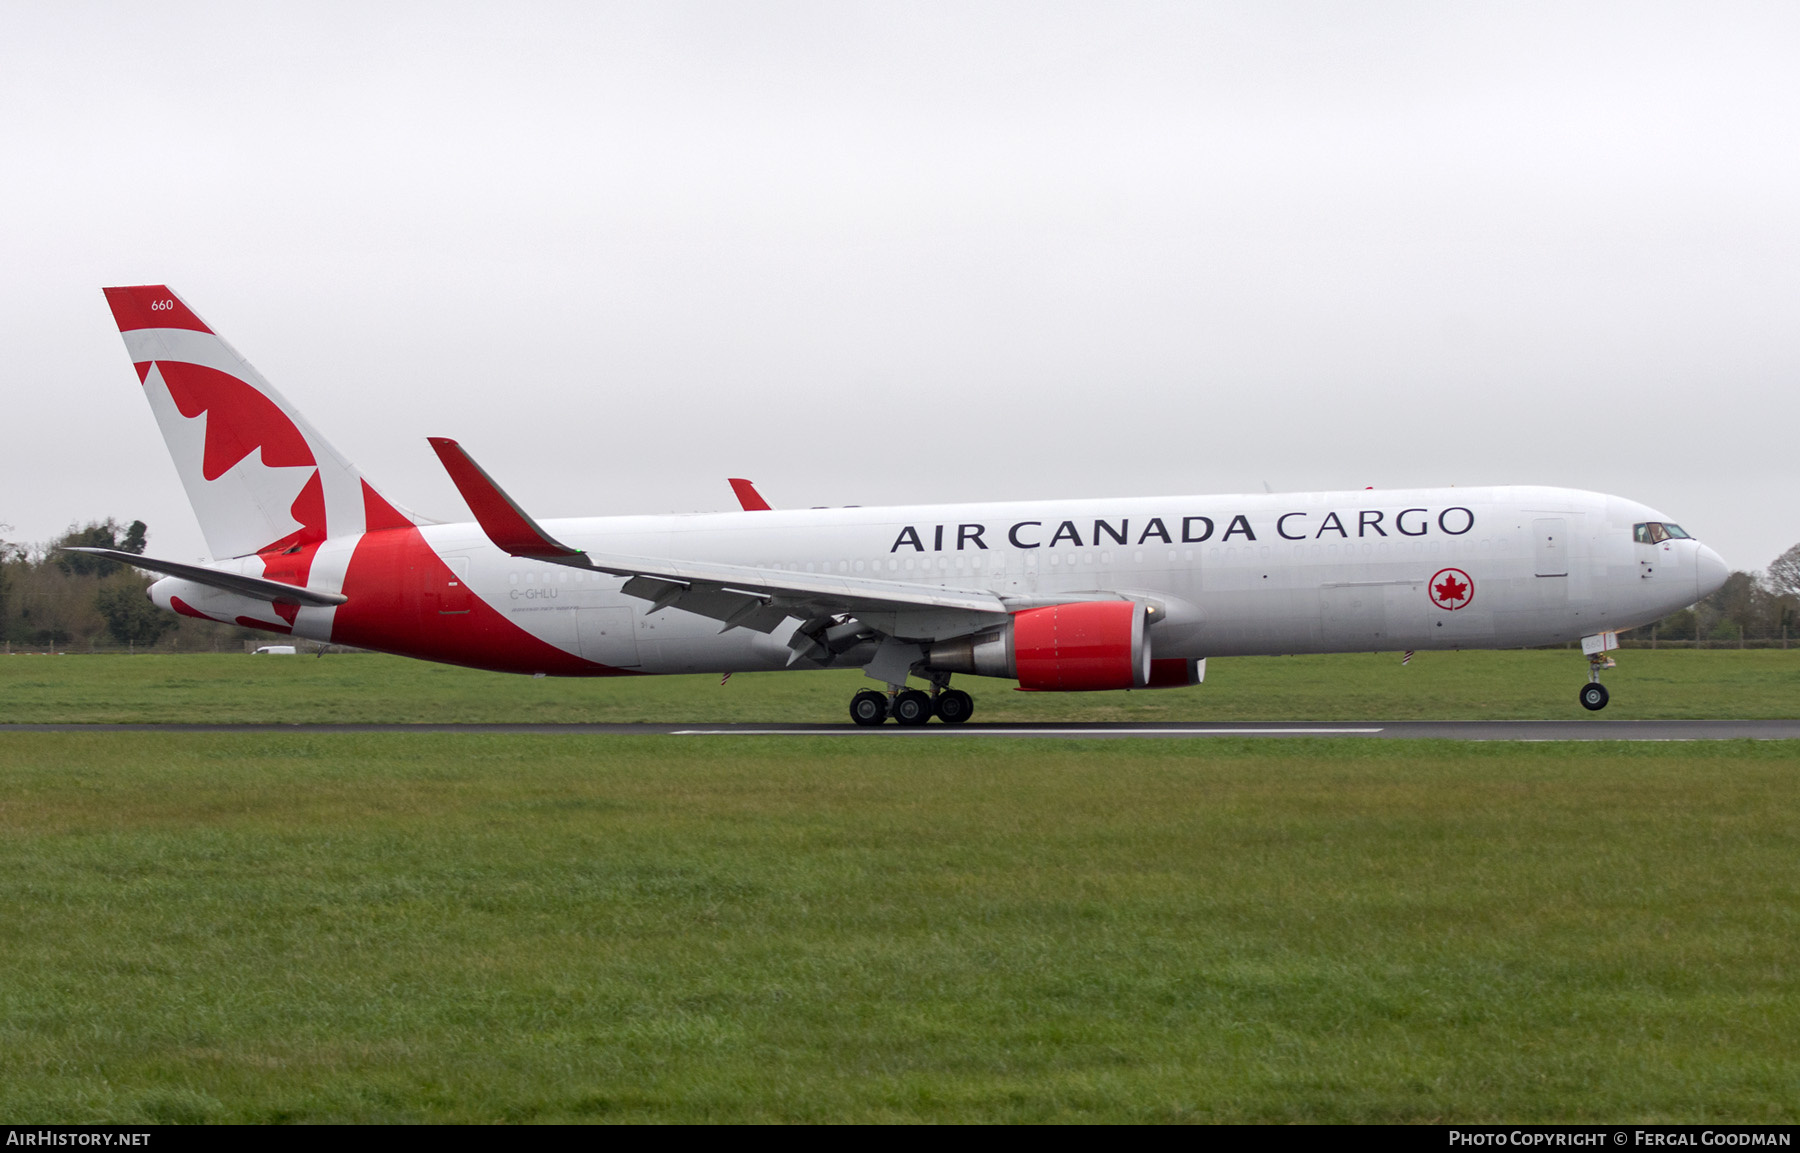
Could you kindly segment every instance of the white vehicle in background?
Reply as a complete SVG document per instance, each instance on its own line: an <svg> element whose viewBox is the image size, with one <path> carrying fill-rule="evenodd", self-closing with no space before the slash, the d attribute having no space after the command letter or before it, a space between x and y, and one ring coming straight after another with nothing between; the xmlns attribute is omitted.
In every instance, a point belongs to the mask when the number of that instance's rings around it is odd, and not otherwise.
<svg viewBox="0 0 1800 1153"><path fill-rule="evenodd" d="M955 674L1009 679L1028 691L1137 689L1198 684L1207 656L1522 647L1581 640L1590 664L1579 702L1592 711L1608 702L1599 678L1617 631L1654 621L1719 589L1729 571L1719 556L1654 509L1620 497L1544 486L1092 499L868 508L773 510L746 484L738 488L744 512L534 521L451 439L430 441L476 518L472 523L438 524L392 505L235 351L163 285L104 290L216 563L183 564L101 549L82 549L167 575L149 590L155 604L178 613L299 637L491 670L547 675L610 676L856 667L885 688L857 693L849 709L857 724L965 722L974 701L949 683ZM891 409L866 431L870 442L906 455L905 408Z"/></svg>
<svg viewBox="0 0 1800 1153"><path fill-rule="evenodd" d="M264 645L255 649L253 655L297 655L297 647L292 645Z"/></svg>

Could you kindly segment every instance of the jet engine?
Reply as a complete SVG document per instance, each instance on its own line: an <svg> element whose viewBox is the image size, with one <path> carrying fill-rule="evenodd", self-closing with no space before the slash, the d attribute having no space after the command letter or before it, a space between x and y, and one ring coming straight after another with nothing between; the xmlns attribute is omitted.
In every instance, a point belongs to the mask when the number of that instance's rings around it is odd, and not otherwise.
<svg viewBox="0 0 1800 1153"><path fill-rule="evenodd" d="M1151 646L1146 633L1150 610L1142 603L1121 600L1070 603L1020 611L1007 624L969 636L929 644L925 663L933 670L1018 679L1021 689L1032 691L1091 691L1146 687L1151 681Z"/></svg>

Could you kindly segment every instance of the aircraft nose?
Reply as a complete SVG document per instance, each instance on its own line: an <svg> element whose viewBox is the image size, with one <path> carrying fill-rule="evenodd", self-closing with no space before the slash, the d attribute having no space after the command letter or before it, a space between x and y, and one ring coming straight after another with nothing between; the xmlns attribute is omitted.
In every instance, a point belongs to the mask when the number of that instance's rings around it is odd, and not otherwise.
<svg viewBox="0 0 1800 1153"><path fill-rule="evenodd" d="M1708 596L1723 586L1729 574L1729 569L1725 561L1711 548L1702 544L1698 548L1696 555L1696 600Z"/></svg>

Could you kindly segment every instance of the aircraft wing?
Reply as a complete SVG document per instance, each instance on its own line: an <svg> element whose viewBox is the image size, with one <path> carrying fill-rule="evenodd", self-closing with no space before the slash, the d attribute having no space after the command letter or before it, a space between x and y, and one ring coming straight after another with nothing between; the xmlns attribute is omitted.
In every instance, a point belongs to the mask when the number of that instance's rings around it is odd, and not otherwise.
<svg viewBox="0 0 1800 1153"><path fill-rule="evenodd" d="M492 543L508 554L627 578L621 592L653 603L652 613L671 606L722 621L727 630L742 626L769 633L790 617L811 619L839 614L968 614L968 632L983 627L1009 611L999 596L983 590L962 590L827 573L811 573L700 561L589 553L551 538L454 440L430 437L430 443Z"/></svg>
<svg viewBox="0 0 1800 1153"><path fill-rule="evenodd" d="M95 547L63 546L59 550L98 556L134 567L162 573L211 587L261 600L310 606L327 607L346 603L348 598L341 594L307 589L275 581L193 565L156 559L113 549Z"/></svg>
<svg viewBox="0 0 1800 1153"><path fill-rule="evenodd" d="M671 606L726 621L729 627L745 626L768 632L790 615L806 618L844 613L890 613L929 610L985 616L1006 614L1007 608L1000 598L986 591L949 589L830 574L814 574L724 564L612 555L587 555L583 567L628 578L621 591L654 602L654 611ZM971 630L993 621L977 619L969 621Z"/></svg>

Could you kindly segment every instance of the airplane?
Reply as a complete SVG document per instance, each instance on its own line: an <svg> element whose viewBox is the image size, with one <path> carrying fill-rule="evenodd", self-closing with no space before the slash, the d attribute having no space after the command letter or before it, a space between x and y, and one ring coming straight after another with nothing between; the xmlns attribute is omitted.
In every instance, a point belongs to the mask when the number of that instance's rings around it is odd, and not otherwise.
<svg viewBox="0 0 1800 1153"><path fill-rule="evenodd" d="M731 479L741 512L534 520L454 439L427 438L475 520L440 524L390 501L169 287L134 285L103 290L214 559L195 565L96 548L80 549L163 575L147 592L162 609L279 634L488 670L550 676L615 676L857 668L880 687L855 693L848 710L857 725L965 723L975 703L951 678L986 676L1042 692L1171 688L1201 683L1209 656L1512 648L1580 641L1589 666L1577 700L1593 711L1610 698L1600 679L1619 631L1650 622L1718 590L1729 572L1719 555L1654 508L1617 496L1563 488L1521 486L1173 496L810 509L773 509L747 480Z"/></svg>

